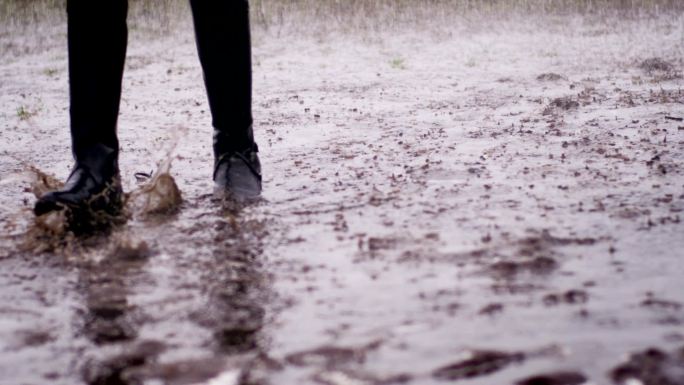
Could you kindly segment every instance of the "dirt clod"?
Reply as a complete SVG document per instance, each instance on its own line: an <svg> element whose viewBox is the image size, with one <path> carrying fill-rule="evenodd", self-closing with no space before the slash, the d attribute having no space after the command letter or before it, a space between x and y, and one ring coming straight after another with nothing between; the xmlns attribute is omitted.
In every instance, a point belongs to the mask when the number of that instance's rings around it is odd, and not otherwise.
<svg viewBox="0 0 684 385"><path fill-rule="evenodd" d="M561 304L582 304L587 302L589 297L585 291L581 290L569 290L564 293L560 294L549 294L543 297L543 301L545 305L550 306Z"/></svg>
<svg viewBox="0 0 684 385"><path fill-rule="evenodd" d="M580 104L577 100L569 96L559 97L552 100L542 113L544 115L550 115L557 111L566 111L573 110L579 108Z"/></svg>
<svg viewBox="0 0 684 385"><path fill-rule="evenodd" d="M565 80L565 77L559 74L551 72L547 73L544 73L537 76L537 80L540 81L554 81Z"/></svg>
<svg viewBox="0 0 684 385"><path fill-rule="evenodd" d="M684 383L684 347L669 353L657 348L650 348L644 351L632 354L627 361L613 369L610 374L615 383L621 385L625 385L631 383L630 381L637 380L646 385L680 385Z"/></svg>
<svg viewBox="0 0 684 385"><path fill-rule="evenodd" d="M494 263L490 266L491 271L500 276L505 277L512 277L518 274L522 273L547 274L554 270L558 267L558 263L554 259L549 257L540 256L531 259L527 259L516 261L501 261Z"/></svg>
<svg viewBox="0 0 684 385"><path fill-rule="evenodd" d="M524 353L510 353L495 351L473 351L467 359L437 369L433 372L433 376L438 379L452 381L487 375L503 369L508 366L513 364L522 362L525 358Z"/></svg>
<svg viewBox="0 0 684 385"><path fill-rule="evenodd" d="M639 68L650 74L657 71L664 72L668 72L673 71L674 65L667 61L661 58L657 57L654 57L643 60L639 65Z"/></svg>
<svg viewBox="0 0 684 385"><path fill-rule="evenodd" d="M551 373L533 376L516 382L516 385L582 385L587 381L587 377L584 374L576 372L554 372L556 373Z"/></svg>

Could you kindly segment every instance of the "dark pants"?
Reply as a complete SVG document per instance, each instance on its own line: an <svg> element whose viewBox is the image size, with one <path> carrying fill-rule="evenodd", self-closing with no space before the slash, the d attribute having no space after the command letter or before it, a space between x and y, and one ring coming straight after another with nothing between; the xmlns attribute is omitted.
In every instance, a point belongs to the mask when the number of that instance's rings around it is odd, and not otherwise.
<svg viewBox="0 0 684 385"><path fill-rule="evenodd" d="M90 157L95 148L105 148L118 152L119 147L116 130L127 41L127 0L68 0L67 5L72 148L76 161ZM251 62L248 0L190 0L193 14L198 52L203 71L214 127L214 150L220 155L228 151L241 150L254 146L251 129L252 120L251 107Z"/></svg>

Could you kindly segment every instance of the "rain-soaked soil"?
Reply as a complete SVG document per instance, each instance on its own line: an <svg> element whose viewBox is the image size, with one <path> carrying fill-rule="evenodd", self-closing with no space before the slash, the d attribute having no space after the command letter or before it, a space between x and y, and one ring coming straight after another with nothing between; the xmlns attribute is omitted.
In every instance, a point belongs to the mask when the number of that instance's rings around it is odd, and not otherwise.
<svg viewBox="0 0 684 385"><path fill-rule="evenodd" d="M42 49L31 49L30 37L5 44L0 71L0 228L0 384L335 384L510 384L533 385L616 384L684 384L684 224L680 223L684 208L684 18L669 14L643 20L590 23L580 17L490 23L488 28L466 28L459 24L438 29L301 36L272 29L254 31L254 124L265 176L263 200L242 205L212 195L210 119L190 26L186 23L164 37L131 33L119 127L123 186L130 194L125 219L106 232L76 237L59 226L60 217L47 224L33 220L34 188L56 183L31 168L63 180L69 173L68 97L64 25L40 40Z"/></svg>

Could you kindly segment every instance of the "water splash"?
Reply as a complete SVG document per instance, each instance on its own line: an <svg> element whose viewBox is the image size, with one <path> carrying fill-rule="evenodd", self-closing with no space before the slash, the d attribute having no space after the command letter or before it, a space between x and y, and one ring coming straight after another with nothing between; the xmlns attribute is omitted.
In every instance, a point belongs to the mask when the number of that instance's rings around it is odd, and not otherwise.
<svg viewBox="0 0 684 385"><path fill-rule="evenodd" d="M167 148L163 151L159 161L157 170L151 177L149 181L130 193L127 198L127 205L132 212L134 216L144 218L151 215L168 214L176 213L182 202L182 195L174 179L170 174L172 163L174 159L174 153L181 138L187 134L187 127L178 126L175 131Z"/></svg>
<svg viewBox="0 0 684 385"><path fill-rule="evenodd" d="M71 250L75 245L74 241L79 237L95 236L109 233L112 229L125 223L131 218L145 219L151 216L166 215L176 213L182 202L182 195L174 179L170 173L178 143L187 132L187 128L179 127L174 131L169 143L159 157L157 170L150 176L149 180L124 196L123 209L114 211L85 209L79 210L67 208L35 217L27 228L24 241L20 248L25 251L38 252L65 250ZM63 183L53 176L24 161L16 159L22 164L24 171L11 176L0 183L28 182L30 186L29 191L37 198L62 187ZM28 210L22 210L12 217L24 220Z"/></svg>

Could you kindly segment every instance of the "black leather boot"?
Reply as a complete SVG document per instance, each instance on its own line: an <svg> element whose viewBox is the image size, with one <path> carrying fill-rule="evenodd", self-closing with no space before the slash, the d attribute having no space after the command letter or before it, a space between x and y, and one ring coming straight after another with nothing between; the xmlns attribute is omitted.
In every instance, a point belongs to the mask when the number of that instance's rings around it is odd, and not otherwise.
<svg viewBox="0 0 684 385"><path fill-rule="evenodd" d="M75 166L63 188L47 193L38 199L34 208L35 215L39 216L49 212L61 210L68 208L76 211L103 212L115 215L121 211L123 194L119 174L117 155L116 151L105 146L97 145L77 159Z"/></svg>
<svg viewBox="0 0 684 385"><path fill-rule="evenodd" d="M258 155L258 148L254 140L252 126L248 125L246 130L234 130L229 133L227 131L215 129L213 137L214 160L215 158L213 178L215 182L216 192L229 194L238 199L245 199L256 198L260 195L262 188L261 164Z"/></svg>
<svg viewBox="0 0 684 385"><path fill-rule="evenodd" d="M262 179L260 162L255 144L254 148L249 148L242 151L229 152L217 157L215 162L214 177L216 188L219 193L227 193L238 199L245 199L256 198L260 195L262 188L261 183Z"/></svg>

